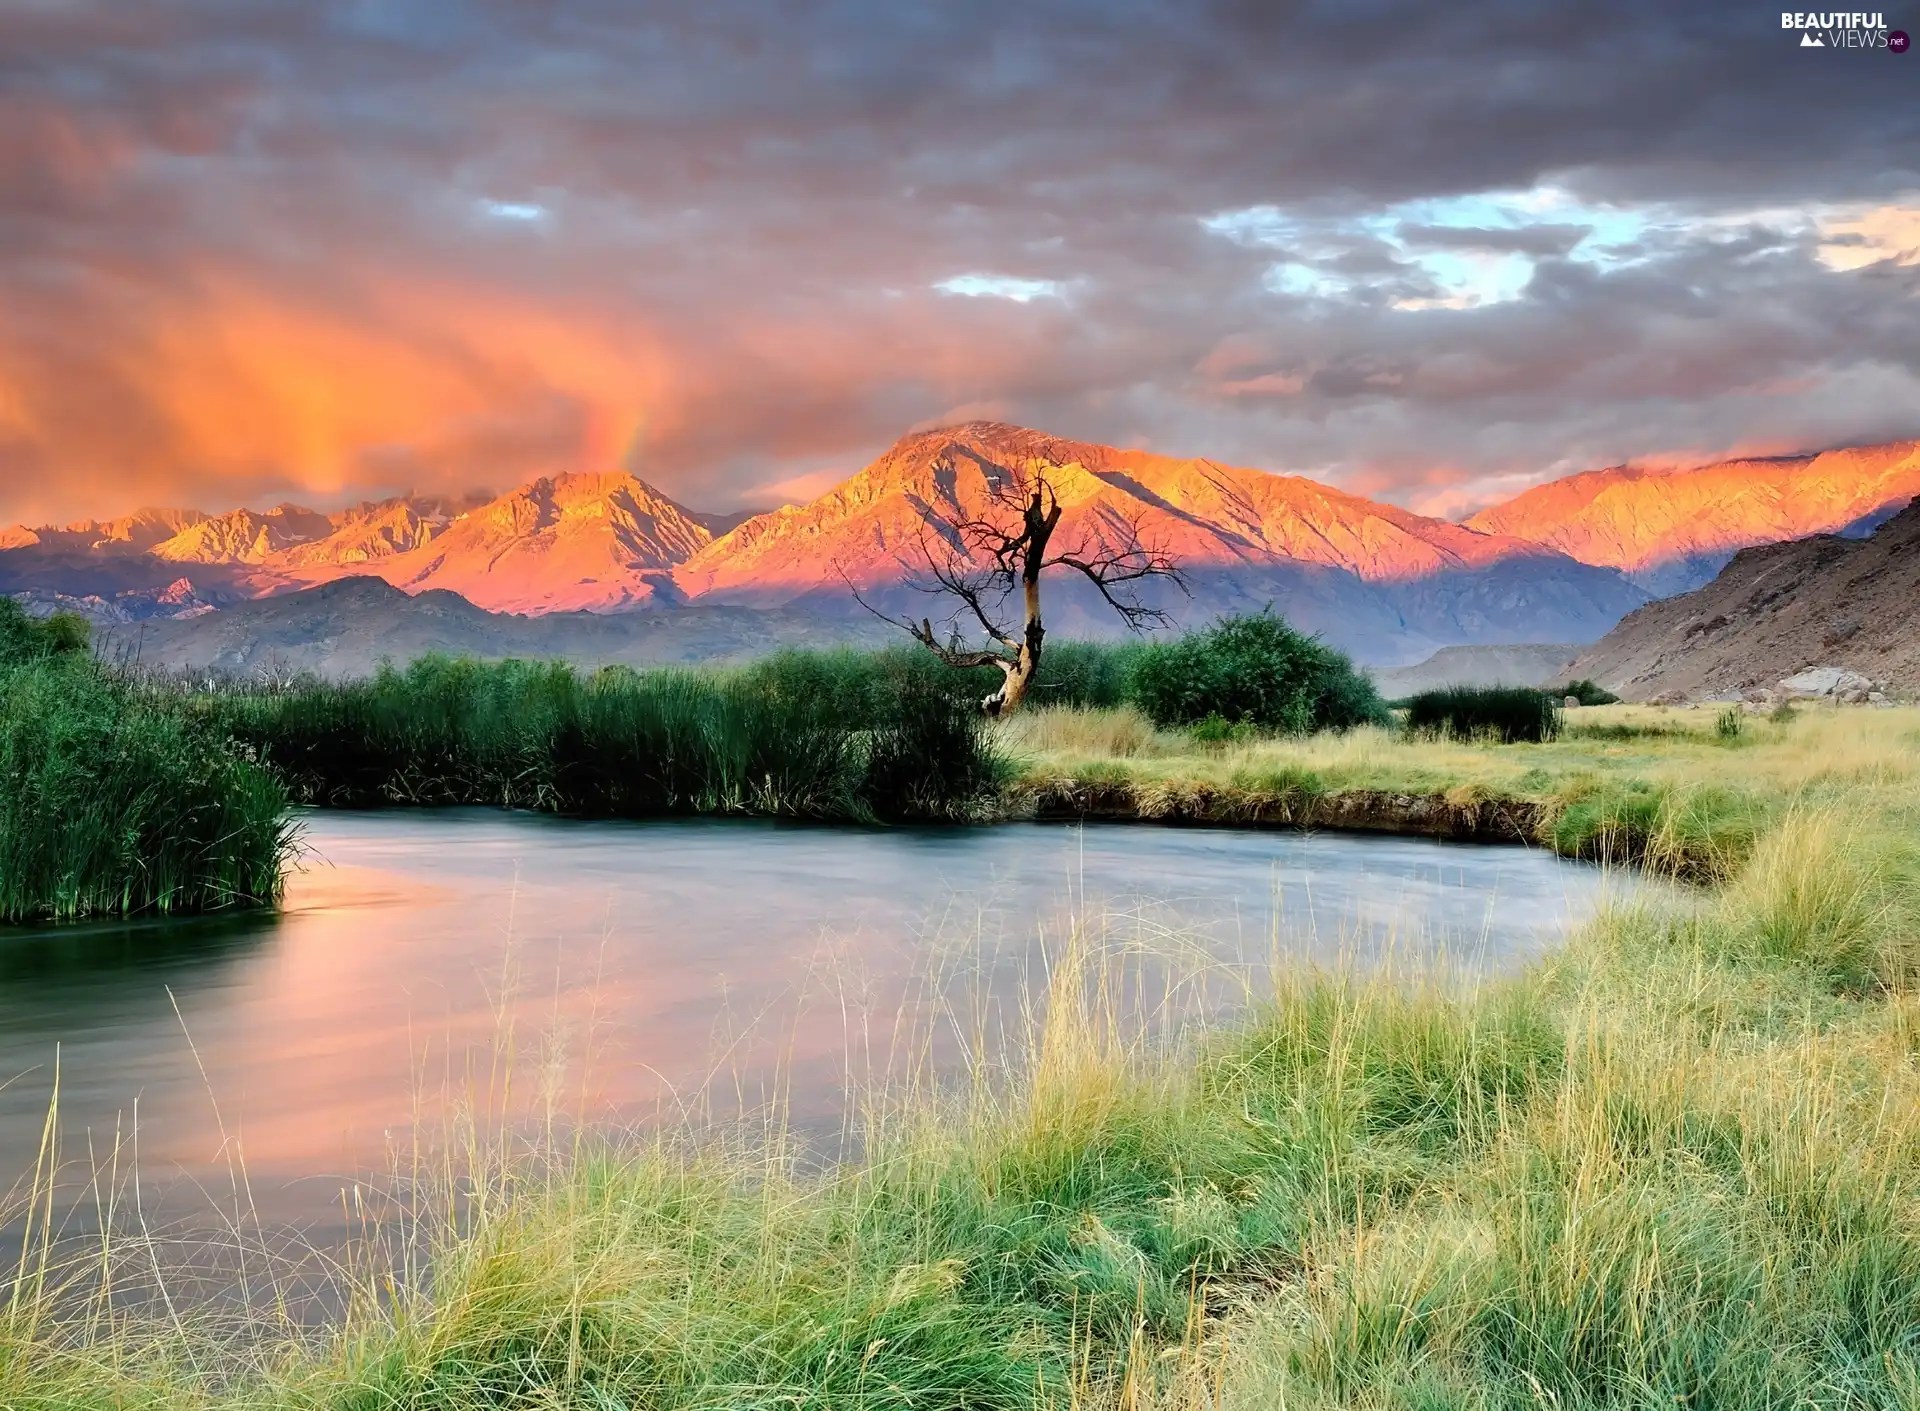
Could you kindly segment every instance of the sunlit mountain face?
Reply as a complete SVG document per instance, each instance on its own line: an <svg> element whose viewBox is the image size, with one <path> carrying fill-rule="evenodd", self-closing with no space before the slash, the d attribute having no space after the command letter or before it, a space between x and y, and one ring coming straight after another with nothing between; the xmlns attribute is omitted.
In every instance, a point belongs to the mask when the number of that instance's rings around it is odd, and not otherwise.
<svg viewBox="0 0 1920 1411"><path fill-rule="evenodd" d="M544 555L579 558L576 578L701 548L668 504L719 516L817 500L912 429L996 421L1068 439L1303 476L1378 505L1455 521L1569 473L1623 466L1671 468L1912 439L1920 400L1920 118L1908 55L1809 49L1750 4L1222 6L1164 3L634 7L609 3L235 6L201 0L6 5L0 68L0 523L107 522L97 537L177 554L181 563L287 564L287 554L409 556L433 580L431 543L473 505L548 480ZM564 504L574 477L621 475L651 487L595 526ZM222 523L111 525L139 505L191 506ZM1617 567L1658 588L1665 547L1622 547ZM604 607L679 590L656 577L609 588ZM406 497L358 524L334 523L348 507ZM274 510L287 502L328 516L327 532Z"/></svg>
<svg viewBox="0 0 1920 1411"><path fill-rule="evenodd" d="M1907 442L1794 458L1648 473L1624 469L1568 477L1459 524L1362 498L1302 477L1058 438L1005 423L977 422L907 435L868 466L810 502L728 523L680 504L628 472L545 477L491 500L392 499L328 513L288 504L262 512L143 511L120 521L6 531L0 547L0 588L87 593L131 616L190 616L220 602L282 593L363 574L411 592L448 588L491 612L662 610L692 603L850 615L864 603L896 616L924 611L928 542L956 523L992 515L994 488L1046 480L1062 503L1061 542L1096 539L1108 528L1135 533L1182 567L1185 589L1155 584L1150 599L1183 626L1269 605L1367 660L1399 663L1451 643L1593 640L1649 598L1704 582L1736 548L1835 529L1864 530L1894 512L1920 488L1920 449ZM1112 636L1123 624L1070 574L1058 580L1050 621L1070 635Z"/></svg>
<svg viewBox="0 0 1920 1411"><path fill-rule="evenodd" d="M1587 563L1618 568L1656 597L1685 592L1705 584L1739 549L1817 534L1869 534L1920 495L1920 443L1909 441L1794 456L1733 460L1688 469L1616 467L1549 482L1471 517L1468 526L1490 533L1512 535L1553 546Z"/></svg>

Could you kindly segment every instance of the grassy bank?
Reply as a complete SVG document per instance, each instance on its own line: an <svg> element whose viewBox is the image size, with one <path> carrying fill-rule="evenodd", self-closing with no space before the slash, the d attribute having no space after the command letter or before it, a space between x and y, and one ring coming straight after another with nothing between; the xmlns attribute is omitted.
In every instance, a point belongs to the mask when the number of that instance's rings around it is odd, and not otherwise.
<svg viewBox="0 0 1920 1411"><path fill-rule="evenodd" d="M282 866L292 845L284 791L270 775L226 749L221 739L178 711L144 698L98 666L85 652L84 623L66 619L30 623L10 599L0 598L0 922L202 911L265 903L280 896Z"/></svg>
<svg viewBox="0 0 1920 1411"><path fill-rule="evenodd" d="M999 746L1018 762L1007 796L1010 811L1051 816L1091 815L1181 822L1371 828L1544 845L1566 855L1643 863L1703 880L1723 879L1741 864L1785 798L1830 801L1903 767L1914 723L1911 712L1810 709L1788 719L1748 718L1729 736L1713 712L1610 706L1570 711L1559 737L1539 745L1468 741L1373 728L1303 737L1280 736L1208 742L1195 733L1158 730L1134 711L1064 710L1032 713L999 726Z"/></svg>
<svg viewBox="0 0 1920 1411"><path fill-rule="evenodd" d="M1007 1070L952 1098L874 1099L863 1162L820 1175L780 1141L659 1139L507 1157L488 1167L463 1228L433 1235L432 1275L415 1291L366 1275L350 1312L324 1334L223 1347L202 1322L70 1306L29 1284L0 1321L0 1404L10 1407L649 1407L1609 1408L1914 1407L1920 1395L1920 721L1907 711L1806 715L1740 751L1668 734L1422 755L1433 779L1524 789L1535 771L1639 772L1681 792L1736 779L1753 806L1749 837L1715 886L1679 909L1610 911L1561 953L1518 978L1482 984L1293 974L1232 1024L1147 1045L1118 1018L1094 948L1071 948L1054 969L1045 1022ZM1258 758L1160 754L1151 734L1121 758L1171 773L1278 766L1284 749L1335 779L1382 782L1414 767L1386 738L1247 746Z"/></svg>

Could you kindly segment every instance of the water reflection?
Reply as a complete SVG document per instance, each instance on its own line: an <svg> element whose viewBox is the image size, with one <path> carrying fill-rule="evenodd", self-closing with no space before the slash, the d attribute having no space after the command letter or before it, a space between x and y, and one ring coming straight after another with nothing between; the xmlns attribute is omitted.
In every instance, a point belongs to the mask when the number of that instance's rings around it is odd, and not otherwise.
<svg viewBox="0 0 1920 1411"><path fill-rule="evenodd" d="M137 1106L141 1165L160 1203L185 1210L242 1155L263 1220L315 1222L337 1213L342 1178L379 1170L445 1119L448 1096L484 1111L530 1111L548 1102L593 1122L631 1122L718 1086L730 1104L752 1103L783 1086L800 1120L833 1121L851 1075L886 1065L900 1003L935 970L950 977L949 993L1008 994L1077 914L1162 944L1176 936L1218 958L1377 962L1383 954L1446 951L1469 965L1508 966L1537 953L1595 907L1607 883L1597 871L1522 849L1469 848L1400 839L1140 827L855 830L725 821L586 823L480 810L422 814L314 814L308 824L313 856L278 915L0 936L0 1183L33 1165L58 1057L60 1126L70 1155L130 1133Z"/></svg>

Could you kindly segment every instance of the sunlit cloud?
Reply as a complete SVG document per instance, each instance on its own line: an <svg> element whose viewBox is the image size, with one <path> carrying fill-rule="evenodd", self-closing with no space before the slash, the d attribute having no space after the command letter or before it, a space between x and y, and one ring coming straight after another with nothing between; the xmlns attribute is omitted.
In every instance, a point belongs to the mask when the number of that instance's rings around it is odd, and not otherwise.
<svg viewBox="0 0 1920 1411"><path fill-rule="evenodd" d="M0 522L188 505L499 487L562 470L631 466L687 505L720 511L805 494L914 426L985 413L1071 436L1324 476L1386 498L1449 505L1559 470L1741 445L1807 446L1920 433L1919 119L1904 62L1810 65L1734 0L1669 11L1573 0L1518 23L1400 0L1356 18L1332 7L1275 24L1269 7L1035 6L1007 1L792 8L728 0L635 23L613 0L470 5L430 17L342 0L267 7L173 0L157 5L59 4L9 10L0 95Z"/></svg>
<svg viewBox="0 0 1920 1411"><path fill-rule="evenodd" d="M1833 215L1820 222L1821 243L1819 252L1821 261L1835 271L1853 270L1885 261L1904 266L1920 265L1920 198L1915 198L1912 204L1888 205L1860 212Z"/></svg>

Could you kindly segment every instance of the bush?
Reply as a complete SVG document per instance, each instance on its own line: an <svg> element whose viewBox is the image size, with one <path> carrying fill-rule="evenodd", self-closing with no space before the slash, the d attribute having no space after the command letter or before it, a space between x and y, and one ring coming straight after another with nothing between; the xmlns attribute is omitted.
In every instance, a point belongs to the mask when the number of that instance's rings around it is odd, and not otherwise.
<svg viewBox="0 0 1920 1411"><path fill-rule="evenodd" d="M1621 700L1618 696L1606 690L1590 679L1582 679L1568 682L1563 688L1548 688L1548 693L1560 698L1571 696L1583 707L1617 704Z"/></svg>
<svg viewBox="0 0 1920 1411"><path fill-rule="evenodd" d="M1029 689L1028 702L1034 705L1054 705L1096 709L1114 709L1132 702L1135 671L1151 648L1145 641L1106 643L1064 641L1045 645L1036 677Z"/></svg>
<svg viewBox="0 0 1920 1411"><path fill-rule="evenodd" d="M90 630L87 621L76 614L61 612L44 619L33 619L13 598L0 596L0 668L85 650L89 642Z"/></svg>
<svg viewBox="0 0 1920 1411"><path fill-rule="evenodd" d="M1406 723L1408 730L1467 739L1490 735L1505 743L1540 742L1556 738L1561 727L1560 709L1556 698L1548 693L1528 688L1478 688L1456 687L1419 693L1408 700Z"/></svg>
<svg viewBox="0 0 1920 1411"><path fill-rule="evenodd" d="M1296 631L1270 612L1222 620L1210 629L1142 647L1133 669L1133 701L1159 726L1193 725L1216 715L1226 721L1297 733L1320 729L1339 729L1386 720L1386 713L1370 680L1355 671L1347 657Z"/></svg>
<svg viewBox="0 0 1920 1411"><path fill-rule="evenodd" d="M38 658L0 666L0 922L200 911L271 902L279 896L282 866L293 844L284 791L266 772L223 749L219 740L179 712L140 698L61 638L56 626ZM10 656L19 649L18 623L0 613Z"/></svg>

